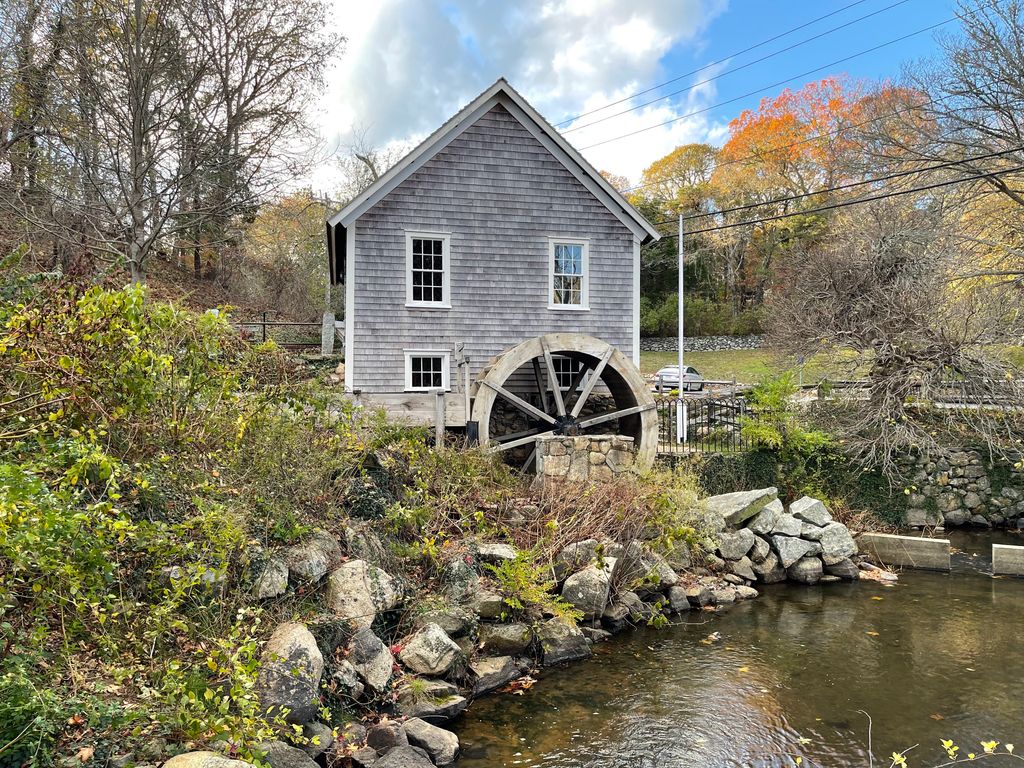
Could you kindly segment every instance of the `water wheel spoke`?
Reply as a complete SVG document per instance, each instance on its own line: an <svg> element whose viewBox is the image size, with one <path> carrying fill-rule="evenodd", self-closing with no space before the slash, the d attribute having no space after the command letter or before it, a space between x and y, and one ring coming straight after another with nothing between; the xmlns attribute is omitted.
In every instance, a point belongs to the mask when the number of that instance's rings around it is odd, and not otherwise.
<svg viewBox="0 0 1024 768"><path fill-rule="evenodd" d="M588 365L584 364L581 364L580 370L574 375L569 387L563 395L563 399L568 409L570 400L573 396L584 378L590 369Z"/></svg>
<svg viewBox="0 0 1024 768"><path fill-rule="evenodd" d="M537 452L537 448L535 446L523 465L522 471L525 472L529 471L531 464L536 461Z"/></svg>
<svg viewBox="0 0 1024 768"><path fill-rule="evenodd" d="M578 423L579 428L584 429L606 422L623 418L643 412L657 407L654 403L650 403L622 409L603 414L583 420Z"/></svg>
<svg viewBox="0 0 1024 768"><path fill-rule="evenodd" d="M573 407L571 414L574 418L578 417L587 400L593 391L614 351L614 348L609 346L594 369L592 374L576 402Z"/></svg>
<svg viewBox="0 0 1024 768"><path fill-rule="evenodd" d="M522 437L502 443L494 447L494 450L502 452L525 445L536 442L538 438L552 435L554 430L548 430L543 432L539 432L535 434Z"/></svg>
<svg viewBox="0 0 1024 768"><path fill-rule="evenodd" d="M502 443L524 437L536 436L546 429L543 427L535 427L529 429L497 436L491 439L493 442Z"/></svg>
<svg viewBox="0 0 1024 768"><path fill-rule="evenodd" d="M548 381L553 394L556 409L558 416L566 416L566 411L564 402L554 366L551 352L545 340L542 337L541 344L548 376Z"/></svg>
<svg viewBox="0 0 1024 768"><path fill-rule="evenodd" d="M521 411L540 419L550 424L555 424L557 419L546 413L499 385L484 379L481 383L503 397L510 403Z"/></svg>
<svg viewBox="0 0 1024 768"><path fill-rule="evenodd" d="M544 386L539 361L536 357L532 360L534 373L539 395L543 410L546 412L550 411L548 401L546 388Z"/></svg>

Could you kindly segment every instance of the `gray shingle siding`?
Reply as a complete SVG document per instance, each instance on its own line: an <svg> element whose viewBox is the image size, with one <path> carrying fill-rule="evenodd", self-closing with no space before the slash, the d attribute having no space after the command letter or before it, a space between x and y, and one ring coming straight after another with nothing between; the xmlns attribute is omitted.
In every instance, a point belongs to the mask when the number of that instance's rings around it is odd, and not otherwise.
<svg viewBox="0 0 1024 768"><path fill-rule="evenodd" d="M457 374L454 353L456 343L464 343L474 378L489 358L527 338L550 332L580 332L598 336L631 355L633 342L633 234L556 159L500 104L492 109L355 222L353 387L369 393L400 392L404 389L405 349L442 349L452 351L452 384ZM451 310L406 308L406 230L450 232ZM548 309L549 279L549 235L589 239L589 312Z"/></svg>

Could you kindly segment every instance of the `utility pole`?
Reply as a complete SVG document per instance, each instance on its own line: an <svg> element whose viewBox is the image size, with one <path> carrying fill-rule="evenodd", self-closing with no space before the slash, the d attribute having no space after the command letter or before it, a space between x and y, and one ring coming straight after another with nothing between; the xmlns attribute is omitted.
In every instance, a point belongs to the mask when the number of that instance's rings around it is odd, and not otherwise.
<svg viewBox="0 0 1024 768"><path fill-rule="evenodd" d="M685 286L684 267L683 214L680 210L678 222L678 324L678 387L679 395L677 401L677 443L685 443L687 439L687 411L683 396L684 356L684 290Z"/></svg>

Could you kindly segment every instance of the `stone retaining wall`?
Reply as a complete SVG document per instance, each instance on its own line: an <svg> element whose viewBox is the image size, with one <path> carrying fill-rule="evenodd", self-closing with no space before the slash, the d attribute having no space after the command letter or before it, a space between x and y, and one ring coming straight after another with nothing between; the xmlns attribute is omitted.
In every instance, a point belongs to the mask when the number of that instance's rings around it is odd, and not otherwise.
<svg viewBox="0 0 1024 768"><path fill-rule="evenodd" d="M991 463L980 451L964 448L933 449L912 458L906 468L912 483L907 503L907 524L916 527L973 525L982 527L1001 526L1024 527L1024 472L1010 463Z"/></svg>
<svg viewBox="0 0 1024 768"><path fill-rule="evenodd" d="M685 350L694 352L750 349L756 349L763 346L764 337L756 334L746 336L721 336L687 337L685 341ZM669 352L678 351L678 339L674 337L642 337L640 341L640 351Z"/></svg>
<svg viewBox="0 0 1024 768"><path fill-rule="evenodd" d="M616 435L583 435L579 436L549 436L537 440L537 475L544 482L567 482L580 483L610 480L617 474L627 470L633 466L635 454L633 438Z"/></svg>

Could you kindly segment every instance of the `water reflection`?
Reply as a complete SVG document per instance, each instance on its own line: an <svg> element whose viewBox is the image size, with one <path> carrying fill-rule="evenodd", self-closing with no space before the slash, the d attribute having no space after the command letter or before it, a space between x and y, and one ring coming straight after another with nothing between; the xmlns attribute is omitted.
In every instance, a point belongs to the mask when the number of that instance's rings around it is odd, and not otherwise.
<svg viewBox="0 0 1024 768"><path fill-rule="evenodd" d="M459 768L482 766L608 767L791 766L797 754L825 767L868 766L866 711L872 718L875 765L889 765L884 756L916 744L917 765L935 764L942 755L938 739L951 738L972 749L984 738L1024 744L1024 656L1019 652L1024 606L1024 580L992 579L969 571L951 574L906 573L897 587L887 588L870 583L768 589L760 599L717 616L695 615L671 630L634 632L598 648L593 662L549 673L522 697L500 696L475 702L458 726L465 752ZM699 642L713 629L722 633L722 642L710 646ZM969 550L980 542L962 538L956 544Z"/></svg>

